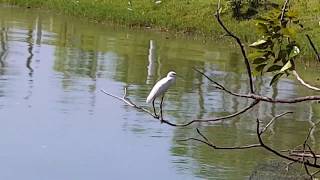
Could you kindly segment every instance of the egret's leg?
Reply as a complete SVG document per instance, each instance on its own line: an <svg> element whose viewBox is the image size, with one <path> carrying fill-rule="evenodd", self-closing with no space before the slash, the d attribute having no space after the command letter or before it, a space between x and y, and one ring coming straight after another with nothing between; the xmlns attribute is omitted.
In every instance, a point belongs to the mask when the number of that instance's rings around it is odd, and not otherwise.
<svg viewBox="0 0 320 180"><path fill-rule="evenodd" d="M154 102L155 104L155 98L152 102L154 113L156 118L157 117L158 118L159 117L156 112L155 106Z"/></svg>
<svg viewBox="0 0 320 180"><path fill-rule="evenodd" d="M164 94L163 95L161 99L160 108L160 118L162 124L163 121L163 110L162 105L163 107Z"/></svg>

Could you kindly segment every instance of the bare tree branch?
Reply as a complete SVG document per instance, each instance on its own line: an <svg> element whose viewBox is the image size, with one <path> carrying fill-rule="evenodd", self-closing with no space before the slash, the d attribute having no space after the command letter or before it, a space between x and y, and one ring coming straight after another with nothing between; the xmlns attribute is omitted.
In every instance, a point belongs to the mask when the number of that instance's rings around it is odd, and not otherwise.
<svg viewBox="0 0 320 180"><path fill-rule="evenodd" d="M320 170L315 171L313 174L312 172L312 177L313 177L320 172Z"/></svg>
<svg viewBox="0 0 320 180"><path fill-rule="evenodd" d="M307 83L302 79L296 71L297 70L293 70L292 72L293 74L299 82L303 85L308 88L316 91L320 91L320 88L318 88Z"/></svg>
<svg viewBox="0 0 320 180"><path fill-rule="evenodd" d="M314 44L311 39L311 38L308 34L304 35L307 37L308 41L312 48L315 54L318 61L320 62L320 55L317 50Z"/></svg>
<svg viewBox="0 0 320 180"><path fill-rule="evenodd" d="M215 87L231 95L238 97L253 99L255 100L268 102L271 103L289 103L287 104L293 103L297 103L306 101L319 100L320 100L320 96L308 96L300 97L289 99L273 99L273 98L260 95L252 93L250 94L242 94L233 92L229 90L222 85L218 83L212 79L203 72L202 72L199 70L194 68L194 69L208 79L208 80L216 85Z"/></svg>
<svg viewBox="0 0 320 180"><path fill-rule="evenodd" d="M131 100L127 98L127 88L125 88L124 91L124 96L122 97L117 96L107 92L106 91L101 89L101 93L102 92L107 95L117 99L132 107L145 112L155 118L156 118L158 117L153 114L153 113L146 109L142 107L137 105L131 101Z"/></svg>
<svg viewBox="0 0 320 180"><path fill-rule="evenodd" d="M207 137L203 135L197 127L196 129L198 134L207 142L208 142L210 141L206 138Z"/></svg>
<svg viewBox="0 0 320 180"><path fill-rule="evenodd" d="M227 147L217 146L215 145L200 139L194 138L186 138L188 139L177 140L180 141L189 141L191 140L200 142L205 144L213 148L213 149L228 150L240 150L244 149L257 148L262 146L259 144L253 144L241 146L235 146Z"/></svg>
<svg viewBox="0 0 320 180"><path fill-rule="evenodd" d="M287 104L303 102L305 101L320 100L320 96L310 96L298 97L290 99L273 99L269 97L263 96L252 94L247 96L249 97L248 98L254 99L267 102L274 103L287 103Z"/></svg>
<svg viewBox="0 0 320 180"><path fill-rule="evenodd" d="M314 153L314 152L310 146L309 144L306 144L310 152L311 153L314 160L314 164L317 164L317 161L318 155Z"/></svg>
<svg viewBox="0 0 320 180"><path fill-rule="evenodd" d="M182 124L176 124L164 119L161 120L161 122L167 124L171 126L181 127L185 127L197 122L201 123L208 122L214 122L232 118L241 114L245 112L255 106L260 101L255 101L250 104L250 105L239 111L235 113L225 116L215 118L207 119L200 119L192 120L189 122ZM115 98L136 109L146 113L156 119L159 119L159 117L155 115L150 111L143 107L139 106L133 102L128 98L127 97L127 90L125 87L124 92L124 96L122 97L117 96L107 92L105 90L101 90L103 93L111 97Z"/></svg>
<svg viewBox="0 0 320 180"><path fill-rule="evenodd" d="M310 167L320 168L320 165L311 163L307 161L308 162L302 161L304 160L297 159L284 155L268 146L263 142L260 132L259 127L260 129L260 124L259 119L256 120L257 126L256 130L259 142L261 146L261 147L278 156L279 157L286 159L290 161L296 162L299 163L304 164Z"/></svg>
<svg viewBox="0 0 320 180"><path fill-rule="evenodd" d="M179 140L177 141L197 141L205 144L213 148L214 149L232 150L237 150L253 148L261 147L261 145L259 144L253 144L241 146L233 146L227 147L217 146L215 145L211 142L209 140L206 136L202 134L198 128L197 127L197 132L204 140L199 139L195 138L190 138Z"/></svg>
<svg viewBox="0 0 320 180"><path fill-rule="evenodd" d="M312 154L310 150L310 153L309 151L304 153L303 152L301 153L295 152L291 152L290 151L289 156L301 157L316 158L320 158L320 155L318 154Z"/></svg>
<svg viewBox="0 0 320 180"><path fill-rule="evenodd" d="M282 113L273 117L269 122L260 132L260 134L264 133L267 129L276 119L281 117L285 115L290 113L290 114L294 112L285 112L283 113Z"/></svg>
<svg viewBox="0 0 320 180"><path fill-rule="evenodd" d="M187 126L193 123L199 122L197 123L203 123L214 122L223 120L232 118L237 116L247 111L252 108L260 102L256 100L254 101L248 106L237 112L226 116L214 118L206 119L196 119L189 122L185 124L179 125L177 126Z"/></svg>
<svg viewBox="0 0 320 180"><path fill-rule="evenodd" d="M218 4L218 8L215 14L215 16L217 20L220 25L224 30L227 34L229 36L230 36L235 39L239 46L241 50L241 52L243 56L245 65L247 70L248 78L250 86L250 92L253 93L254 93L254 90L252 76L250 64L248 59L246 53L244 46L241 41L240 38L235 35L230 31L228 29L221 20L220 17L220 8L221 4L220 0L219 0Z"/></svg>
<svg viewBox="0 0 320 180"><path fill-rule="evenodd" d="M308 167L305 162L303 164L305 170L307 174L310 178L312 180L313 178L313 177L308 168ZM308 162L308 160L305 161ZM302 160L304 161L304 159Z"/></svg>

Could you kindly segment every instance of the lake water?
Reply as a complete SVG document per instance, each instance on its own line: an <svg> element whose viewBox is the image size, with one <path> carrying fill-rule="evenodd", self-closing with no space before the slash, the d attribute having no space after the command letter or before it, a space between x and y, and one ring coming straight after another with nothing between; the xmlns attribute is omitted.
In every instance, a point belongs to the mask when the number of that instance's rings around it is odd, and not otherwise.
<svg viewBox="0 0 320 180"><path fill-rule="evenodd" d="M140 112L113 98L102 93L101 89L116 95L122 96L124 87L128 89L128 97L136 103L152 110L145 100L154 83L172 70L176 71L183 79L178 78L176 84L167 93L164 106L165 118L176 123L182 123L193 119L223 116L237 111L251 103L247 100L233 97L214 88L207 80L191 68L195 67L203 71L208 75L235 92L248 93L246 73L239 50L236 46L217 41L194 40L190 37L179 38L166 33L132 30L121 27L94 24L73 18L37 10L1 7L0 16L0 179L64 180L123 179L247 179L259 163L278 158L261 149L227 151L223 150L214 150L205 145L194 142L183 142L177 141L190 137L198 137L195 128L199 129L219 146L232 146L248 144L257 142L255 131L257 116L265 124L275 115L288 111L296 112L277 120L264 137L267 144L278 149L292 148L302 143L309 127L320 118L320 106L315 103L302 103L295 105L280 105L261 103L249 112L235 118L211 124L195 124L186 128L177 128L161 124L146 113ZM274 87L269 87L270 77L255 79L258 92L271 97L288 98L311 94L292 79L283 79ZM310 143L315 150L320 150L318 130L311 134Z"/></svg>

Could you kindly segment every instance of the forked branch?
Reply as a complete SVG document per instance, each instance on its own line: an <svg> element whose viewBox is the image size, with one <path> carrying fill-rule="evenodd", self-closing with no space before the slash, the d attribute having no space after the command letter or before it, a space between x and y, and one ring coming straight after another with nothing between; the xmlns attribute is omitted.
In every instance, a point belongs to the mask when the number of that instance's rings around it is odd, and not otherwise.
<svg viewBox="0 0 320 180"><path fill-rule="evenodd" d="M216 88L221 90L233 96L238 97L250 99L272 103L284 103L289 104L303 102L307 101L320 100L320 96L307 96L299 97L288 99L289 98L283 99L276 99L269 97L256 94L255 93L243 94L233 92L222 85L218 83L204 73L197 69L195 69L197 72L201 74L211 82L214 83Z"/></svg>
<svg viewBox="0 0 320 180"><path fill-rule="evenodd" d="M295 158L285 155L274 149L265 144L262 138L262 136L269 126L277 119L287 114L291 113L293 112L286 112L281 114L280 114L272 118L266 126L261 130L260 129L260 122L258 118L256 121L256 125L257 123L256 129L256 133L258 138L258 142L259 143L240 146L231 146L229 147L219 146L215 144L207 137L197 129L197 133L201 136L202 139L194 138L190 138L179 140L180 141L196 141L207 145L213 148L213 149L234 150L246 149L255 148L263 148L279 157L283 158L292 162L294 162L302 164L307 168L309 167L320 168L320 165L314 162L314 163L309 162L307 159L302 158Z"/></svg>
<svg viewBox="0 0 320 180"><path fill-rule="evenodd" d="M248 106L232 114L225 116L218 117L214 118L206 119L198 119L192 120L188 122L181 124L177 124L173 123L168 120L162 119L164 120L160 121L171 126L180 127L185 127L195 123L204 123L215 122L233 118L246 112L247 111L252 108L260 102L256 100L255 100ZM127 90L125 87L123 97L118 96L107 92L105 90L101 90L103 93L118 100L123 102L131 107L146 113L156 119L159 119L159 117L155 115L150 111L147 109L143 107L138 105L130 100L127 96Z"/></svg>

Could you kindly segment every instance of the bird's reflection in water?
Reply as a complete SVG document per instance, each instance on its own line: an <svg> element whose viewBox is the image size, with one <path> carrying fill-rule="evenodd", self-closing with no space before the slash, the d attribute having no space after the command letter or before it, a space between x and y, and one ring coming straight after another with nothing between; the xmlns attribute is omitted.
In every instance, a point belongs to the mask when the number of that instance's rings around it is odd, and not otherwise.
<svg viewBox="0 0 320 180"><path fill-rule="evenodd" d="M156 47L155 42L154 40L150 40L149 42L149 46L148 63L147 71L148 71L147 77L146 84L152 84L152 80L155 74L156 68Z"/></svg>

